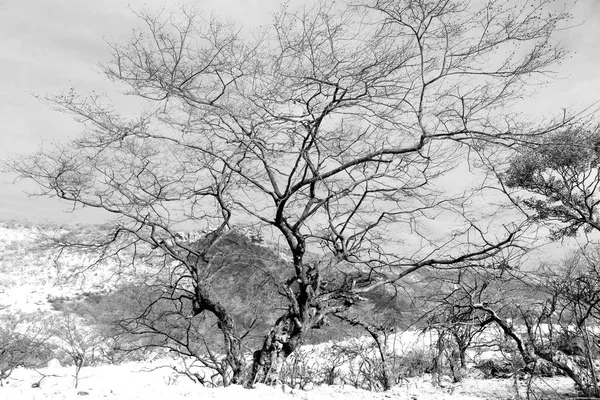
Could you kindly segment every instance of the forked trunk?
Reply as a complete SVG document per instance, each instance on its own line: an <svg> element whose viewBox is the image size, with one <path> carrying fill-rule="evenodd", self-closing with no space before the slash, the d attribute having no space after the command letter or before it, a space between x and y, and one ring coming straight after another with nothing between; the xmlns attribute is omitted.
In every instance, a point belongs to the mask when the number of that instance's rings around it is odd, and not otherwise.
<svg viewBox="0 0 600 400"><path fill-rule="evenodd" d="M271 385L281 382L281 371L286 360L297 348L300 344L304 334L304 329L287 313L279 318L275 325L266 336L261 349L256 351L253 356L253 364L251 373L247 381L247 386L251 387L256 383L263 383Z"/></svg>

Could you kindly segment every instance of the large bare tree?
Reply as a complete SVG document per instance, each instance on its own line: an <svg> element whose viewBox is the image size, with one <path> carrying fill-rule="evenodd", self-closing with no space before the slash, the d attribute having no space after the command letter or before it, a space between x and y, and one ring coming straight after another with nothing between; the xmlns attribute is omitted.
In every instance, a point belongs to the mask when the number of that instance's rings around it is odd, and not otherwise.
<svg viewBox="0 0 600 400"><path fill-rule="evenodd" d="M495 256L518 244L523 228L519 221L489 218L495 210L480 205L486 194L482 186L465 184L454 168L468 161L471 150L527 142L572 122L568 117L543 125L521 124L507 109L527 85L564 56L565 52L552 38L567 16L551 9L547 0L525 1L509 8L504 1L398 0L366 2L352 6L317 4L296 12L283 8L270 27L249 38L232 26L203 17L188 8L173 16L139 14L147 26L128 43L111 45L112 61L104 66L105 75L145 102L145 111L136 117L119 114L117 107L96 96L82 96L73 91L48 99L58 108L77 117L86 128L78 140L12 162L11 169L39 184L41 195L58 197L74 204L102 209L115 218L107 237L87 242L62 242L63 246L79 245L130 266L142 256L171 279L173 302L189 302L192 318L210 312L219 322L233 383L242 381L245 366L238 326L206 274L218 253L214 249L233 225L250 226L269 240L280 243L289 258L277 287L287 304L255 353L250 381L276 379L281 363L300 345L308 330L325 325L328 314L344 312L374 288L398 286L404 277L424 268L455 268ZM202 246L191 246L174 234L183 224L207 230Z"/></svg>

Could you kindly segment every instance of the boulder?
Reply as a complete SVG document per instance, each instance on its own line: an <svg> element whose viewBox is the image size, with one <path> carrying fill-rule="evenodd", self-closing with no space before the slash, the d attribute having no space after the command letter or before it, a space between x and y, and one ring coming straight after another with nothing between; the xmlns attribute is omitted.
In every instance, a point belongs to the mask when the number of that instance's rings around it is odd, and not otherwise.
<svg viewBox="0 0 600 400"><path fill-rule="evenodd" d="M62 365L58 359L54 358L49 361L48 360L47 367L50 368L54 369L57 368L61 368L62 366Z"/></svg>

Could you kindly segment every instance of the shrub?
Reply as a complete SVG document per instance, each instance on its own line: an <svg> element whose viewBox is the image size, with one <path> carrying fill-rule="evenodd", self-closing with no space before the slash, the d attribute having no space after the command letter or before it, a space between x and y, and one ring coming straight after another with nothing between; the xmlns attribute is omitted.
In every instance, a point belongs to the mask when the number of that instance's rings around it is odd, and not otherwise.
<svg viewBox="0 0 600 400"><path fill-rule="evenodd" d="M18 367L29 368L35 368L46 364L49 360L53 358L53 347L49 341L49 333L41 326L35 323L36 316L26 315L0 316L0 387L6 379L8 379L13 371Z"/></svg>
<svg viewBox="0 0 600 400"><path fill-rule="evenodd" d="M422 349L409 350L405 355L397 356L396 363L399 369L399 376L403 378L418 377L433 371L433 362L434 356L430 350Z"/></svg>
<svg viewBox="0 0 600 400"><path fill-rule="evenodd" d="M482 361L475 366L475 368L481 371L485 379L498 378L508 378L512 376L515 371L514 367L510 362L503 360L488 359Z"/></svg>
<svg viewBox="0 0 600 400"><path fill-rule="evenodd" d="M91 327L82 326L82 319L78 318L72 314L65 312L62 317L54 320L49 327L55 341L56 345L66 356L69 362L73 364L75 368L74 381L74 387L78 388L79 377L80 371L84 366L93 365L97 351L100 345L101 339Z"/></svg>

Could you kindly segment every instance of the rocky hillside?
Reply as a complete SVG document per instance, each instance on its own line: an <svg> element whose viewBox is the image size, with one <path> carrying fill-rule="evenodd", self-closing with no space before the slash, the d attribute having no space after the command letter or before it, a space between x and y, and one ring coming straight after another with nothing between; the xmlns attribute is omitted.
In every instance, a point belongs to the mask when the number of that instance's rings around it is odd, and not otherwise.
<svg viewBox="0 0 600 400"><path fill-rule="evenodd" d="M53 235L66 233L76 229L80 234L93 235L96 228L92 226L81 226L69 227L53 225L42 225L13 221L0 221L0 312L5 313L47 311L53 308L52 304L58 301L75 300L95 295L108 293L126 282L125 274L115 274L116 266L108 263L82 274L73 273L87 262L84 255L64 254L59 258L57 251L47 247L47 238ZM223 242L221 251L230 254L251 254L263 260L280 260L285 263L285 256L258 240L255 236L243 232L231 235ZM206 233L184 231L175 234L178 241L194 242L200 240Z"/></svg>
<svg viewBox="0 0 600 400"><path fill-rule="evenodd" d="M42 225L13 221L0 221L0 312L11 313L19 311L26 313L51 310L53 302L74 300L100 294L107 294L119 286L130 282L124 273L115 274L116 266L108 262L83 274L75 273L88 262L83 253L75 254L62 253L59 259L56 249L48 248L48 237L75 231L79 234L93 236L98 228L91 226L81 226L69 227L53 225ZM236 230L227 235L225 239L220 242L217 250L230 259L235 258L226 269L221 268L220 275L224 277L220 283L231 286L232 296L239 296L239 291L234 289L238 283L247 282L256 271L250 271L251 264L258 262L283 264L289 261L286 255L250 232ZM183 242L200 242L207 233L192 231L176 232L176 240Z"/></svg>

